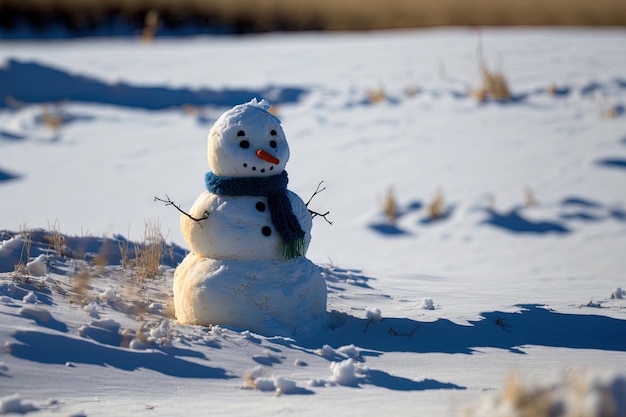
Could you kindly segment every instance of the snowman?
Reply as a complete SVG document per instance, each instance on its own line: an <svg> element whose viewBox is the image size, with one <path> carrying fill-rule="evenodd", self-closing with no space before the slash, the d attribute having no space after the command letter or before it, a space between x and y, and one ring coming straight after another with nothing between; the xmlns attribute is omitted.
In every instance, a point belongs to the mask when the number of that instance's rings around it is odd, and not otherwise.
<svg viewBox="0 0 626 417"><path fill-rule="evenodd" d="M255 101L236 106L219 117L210 131L208 139L208 160L211 171L205 175L206 190L196 199L188 214L181 215L181 231L191 251L175 271L173 288L176 317L180 323L203 325L220 324L262 332L295 332L318 321L326 310L327 291L325 282L318 267L305 257L311 237L312 217L305 204L297 195L287 189L288 178L285 167L290 155L288 145L279 119L267 111L269 105L265 100Z"/></svg>

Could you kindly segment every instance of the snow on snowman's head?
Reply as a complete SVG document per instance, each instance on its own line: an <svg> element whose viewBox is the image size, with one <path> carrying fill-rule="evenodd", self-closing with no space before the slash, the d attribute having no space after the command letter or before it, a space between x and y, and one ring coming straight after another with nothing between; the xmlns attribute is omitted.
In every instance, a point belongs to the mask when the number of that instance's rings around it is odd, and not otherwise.
<svg viewBox="0 0 626 417"><path fill-rule="evenodd" d="M238 177L257 177L277 175L284 170L290 155L288 145L279 119L267 111L269 104L264 100L258 101L254 99L247 103L238 105L227 111L219 117L209 132L208 141L208 161L213 173L219 176Z"/></svg>

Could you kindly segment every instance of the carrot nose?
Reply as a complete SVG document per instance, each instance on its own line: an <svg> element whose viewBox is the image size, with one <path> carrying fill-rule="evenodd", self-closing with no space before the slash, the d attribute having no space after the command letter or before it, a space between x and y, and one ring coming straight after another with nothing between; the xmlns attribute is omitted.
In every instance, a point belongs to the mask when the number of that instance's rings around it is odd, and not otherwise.
<svg viewBox="0 0 626 417"><path fill-rule="evenodd" d="M276 158L264 150L260 149L258 150L257 150L256 154L259 158L264 160L273 164L279 164L280 160Z"/></svg>

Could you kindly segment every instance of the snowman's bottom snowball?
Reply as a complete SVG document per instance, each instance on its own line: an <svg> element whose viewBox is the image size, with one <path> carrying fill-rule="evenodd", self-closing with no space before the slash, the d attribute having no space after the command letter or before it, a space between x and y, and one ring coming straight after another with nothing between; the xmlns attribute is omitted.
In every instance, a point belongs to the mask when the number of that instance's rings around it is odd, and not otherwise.
<svg viewBox="0 0 626 417"><path fill-rule="evenodd" d="M221 260L200 257L194 253L189 253L175 271L173 288L176 317L180 323L203 325L217 324L233 326L263 333L275 331L285 328L292 332L307 325L312 320L322 318L326 310L327 294L326 284L318 267L305 257L291 260L265 260L261 261Z"/></svg>

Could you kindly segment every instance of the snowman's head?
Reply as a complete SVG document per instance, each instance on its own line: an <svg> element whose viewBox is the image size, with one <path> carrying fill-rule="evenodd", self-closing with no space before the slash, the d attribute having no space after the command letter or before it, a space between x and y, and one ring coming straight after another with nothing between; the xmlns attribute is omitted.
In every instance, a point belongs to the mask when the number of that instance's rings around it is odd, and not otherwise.
<svg viewBox="0 0 626 417"><path fill-rule="evenodd" d="M282 128L279 119L267 111L268 103L263 99L260 103L255 99L250 102L236 106L222 114L211 128L208 139L208 159L212 172L218 176L239 177L257 177L277 175L284 170L290 155L288 145Z"/></svg>

